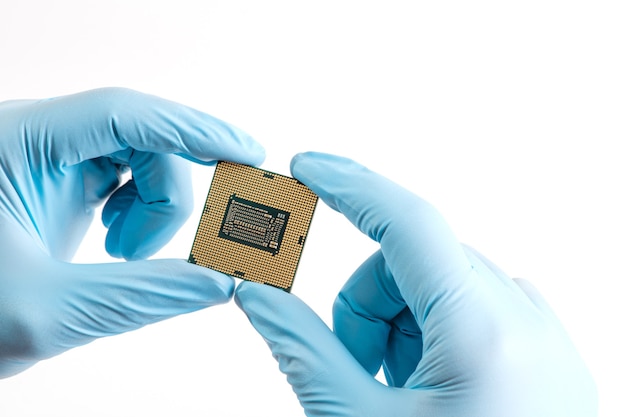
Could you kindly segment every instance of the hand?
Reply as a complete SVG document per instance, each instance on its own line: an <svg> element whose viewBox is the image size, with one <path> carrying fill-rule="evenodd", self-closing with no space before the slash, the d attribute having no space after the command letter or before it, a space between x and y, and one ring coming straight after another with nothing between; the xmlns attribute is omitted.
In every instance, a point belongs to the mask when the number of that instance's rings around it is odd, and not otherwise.
<svg viewBox="0 0 626 417"><path fill-rule="evenodd" d="M364 262L344 286L334 305L334 334L307 306L294 296L267 286L245 282L236 289L235 299L256 329L266 340L308 416L353 416L366 417L419 416L533 417L542 416L584 417L596 414L596 393L592 378L555 315L537 291L527 281L514 281L476 251L460 245L440 214L428 203L388 180L349 160L329 155L310 153L296 156L292 162L292 174L313 190L332 208L342 213L364 233L381 244L380 250ZM382 364L389 387L373 379Z"/></svg>
<svg viewBox="0 0 626 417"><path fill-rule="evenodd" d="M39 361L98 338L131 330L162 319L228 301L234 288L234 281L225 275L178 260L138 261L153 254L171 238L190 213L192 206L189 163L179 156L201 163L222 159L256 165L264 159L264 150L246 134L210 116L172 102L123 89L103 89L47 100L25 100L0 103L0 378L20 372ZM91 222L95 207L106 201L102 217L108 229L106 248L111 255L137 261L99 265L68 264ZM120 186L121 172L132 170L132 179Z"/></svg>

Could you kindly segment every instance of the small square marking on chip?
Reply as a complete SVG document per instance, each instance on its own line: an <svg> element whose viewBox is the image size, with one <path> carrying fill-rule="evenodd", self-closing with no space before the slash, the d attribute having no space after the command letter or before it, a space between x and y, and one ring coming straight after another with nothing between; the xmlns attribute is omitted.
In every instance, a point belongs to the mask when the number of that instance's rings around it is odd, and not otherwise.
<svg viewBox="0 0 626 417"><path fill-rule="evenodd" d="M188 261L236 277L277 287L289 292L292 287L296 271L318 198L310 189L296 179L246 165L220 161L217 165Z"/></svg>

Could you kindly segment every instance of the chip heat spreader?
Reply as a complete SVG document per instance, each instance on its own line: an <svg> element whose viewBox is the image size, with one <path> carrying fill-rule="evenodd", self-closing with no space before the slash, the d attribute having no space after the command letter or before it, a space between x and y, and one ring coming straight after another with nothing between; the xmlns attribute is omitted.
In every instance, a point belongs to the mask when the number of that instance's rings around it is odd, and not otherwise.
<svg viewBox="0 0 626 417"><path fill-rule="evenodd" d="M188 261L242 279L270 285L290 292L318 198L310 189L296 179L246 165L222 161L217 164Z"/></svg>

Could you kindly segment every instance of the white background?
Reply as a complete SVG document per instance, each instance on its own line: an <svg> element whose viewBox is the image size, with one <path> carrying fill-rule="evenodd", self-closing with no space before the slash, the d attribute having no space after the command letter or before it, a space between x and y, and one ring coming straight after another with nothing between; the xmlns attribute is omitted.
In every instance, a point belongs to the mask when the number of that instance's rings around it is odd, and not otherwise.
<svg viewBox="0 0 626 417"><path fill-rule="evenodd" d="M105 86L125 86L188 104L242 127L266 146L268 156L263 168L288 175L290 157L298 151L317 150L349 156L382 173L431 201L441 210L461 240L479 249L513 276L529 277L551 302L595 376L601 395L601 416L626 416L623 397L626 345L623 341L626 213L624 151L626 127L626 15L624 1L583 0L471 1L172 1L0 0L0 99L49 97ZM304 414L265 345L235 305L231 303L99 341L44 362L18 376L0 382L0 416L295 416ZM293 291L330 323L330 310L335 294L351 273L376 247L337 214L319 204ZM196 167L194 187L198 209L178 235L157 257L187 258L213 169ZM103 248L103 229L97 220L75 260L79 262L110 262Z"/></svg>

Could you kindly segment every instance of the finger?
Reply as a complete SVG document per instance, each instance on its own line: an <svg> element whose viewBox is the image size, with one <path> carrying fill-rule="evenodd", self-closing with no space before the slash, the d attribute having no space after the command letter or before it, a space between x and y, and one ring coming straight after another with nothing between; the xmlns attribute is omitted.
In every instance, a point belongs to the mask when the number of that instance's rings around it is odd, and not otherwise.
<svg viewBox="0 0 626 417"><path fill-rule="evenodd" d="M123 229L126 222L130 209L138 198L138 193L135 181L131 179L112 194L104 206L102 212L102 221L104 226L108 229L105 240L105 248L110 255L117 258L124 258L125 254L130 258L131 253L123 250Z"/></svg>
<svg viewBox="0 0 626 417"><path fill-rule="evenodd" d="M215 271L190 264L183 260L173 260L169 259L102 264L65 264L58 273L62 278L62 287L68 290L58 294L59 301L54 313L63 319L61 334L63 343L67 348L87 343L96 338L127 332L171 317L227 302L231 298L234 288L234 279Z"/></svg>
<svg viewBox="0 0 626 417"><path fill-rule="evenodd" d="M411 311L407 307L393 319L383 362L383 367L386 379L389 386L398 387L403 387L408 379L413 374L422 358L423 346L422 332L419 328Z"/></svg>
<svg viewBox="0 0 626 417"><path fill-rule="evenodd" d="M133 172L133 180L123 186L113 194L103 209L103 222L109 229L106 240L107 251L113 256L122 257L128 260L144 259L152 255L168 242L191 214L193 203L191 187L191 176L189 164L185 161L172 155L141 152L134 152L130 159L130 166Z"/></svg>
<svg viewBox="0 0 626 417"><path fill-rule="evenodd" d="M160 98L125 89L115 88L105 88L47 100L23 103L26 117L25 125L31 138L41 142L39 149L47 150L49 159L63 165L70 165L130 148L145 152L176 153L198 162L209 162L222 159L252 165L259 164L264 158L264 149L243 131L216 118L185 106Z"/></svg>
<svg viewBox="0 0 626 417"><path fill-rule="evenodd" d="M104 158L97 158L87 161L82 164L82 178L83 178L85 206L89 208L94 208L100 206L105 199L107 198L119 187L124 168L120 166L110 159Z"/></svg>
<svg viewBox="0 0 626 417"><path fill-rule="evenodd" d="M117 222L118 217L126 215L128 208L132 205L138 194L136 185L134 180L131 179L123 185L115 190L108 199L102 210L102 219L103 225L109 229L108 235L112 235L113 224L118 223L123 224L123 222Z"/></svg>
<svg viewBox="0 0 626 417"><path fill-rule="evenodd" d="M316 153L307 153L294 156L291 168L294 176L308 186L330 206L342 213L364 233L380 243L382 254L399 289L400 293L415 316L419 327L426 333L425 324L428 315L435 314L438 320L449 320L452 316L446 307L449 301L457 298L459 294L474 286L472 269L458 241L440 214L430 204L391 181L346 158Z"/></svg>
<svg viewBox="0 0 626 417"><path fill-rule="evenodd" d="M379 370L385 355L392 320L406 305L399 292L386 264L381 252L377 251L360 266L342 288L335 301L333 308L333 321L334 331L337 336L370 375L375 375Z"/></svg>
<svg viewBox="0 0 626 417"><path fill-rule="evenodd" d="M348 415L351 410L358 409L371 411L370 415L386 415L391 410L383 409L384 403L378 399L385 388L371 377L359 364L315 313L293 295L265 285L248 282L244 282L236 288L235 299L238 306L243 310L254 327L266 341L278 363L281 371L285 373L307 415L326 415L341 416Z"/></svg>
<svg viewBox="0 0 626 417"><path fill-rule="evenodd" d="M375 375L383 363L388 383L392 386L402 386L421 358L422 347L421 332L400 293L380 251L377 251L358 268L339 293L333 308L334 332L342 342L370 375Z"/></svg>

